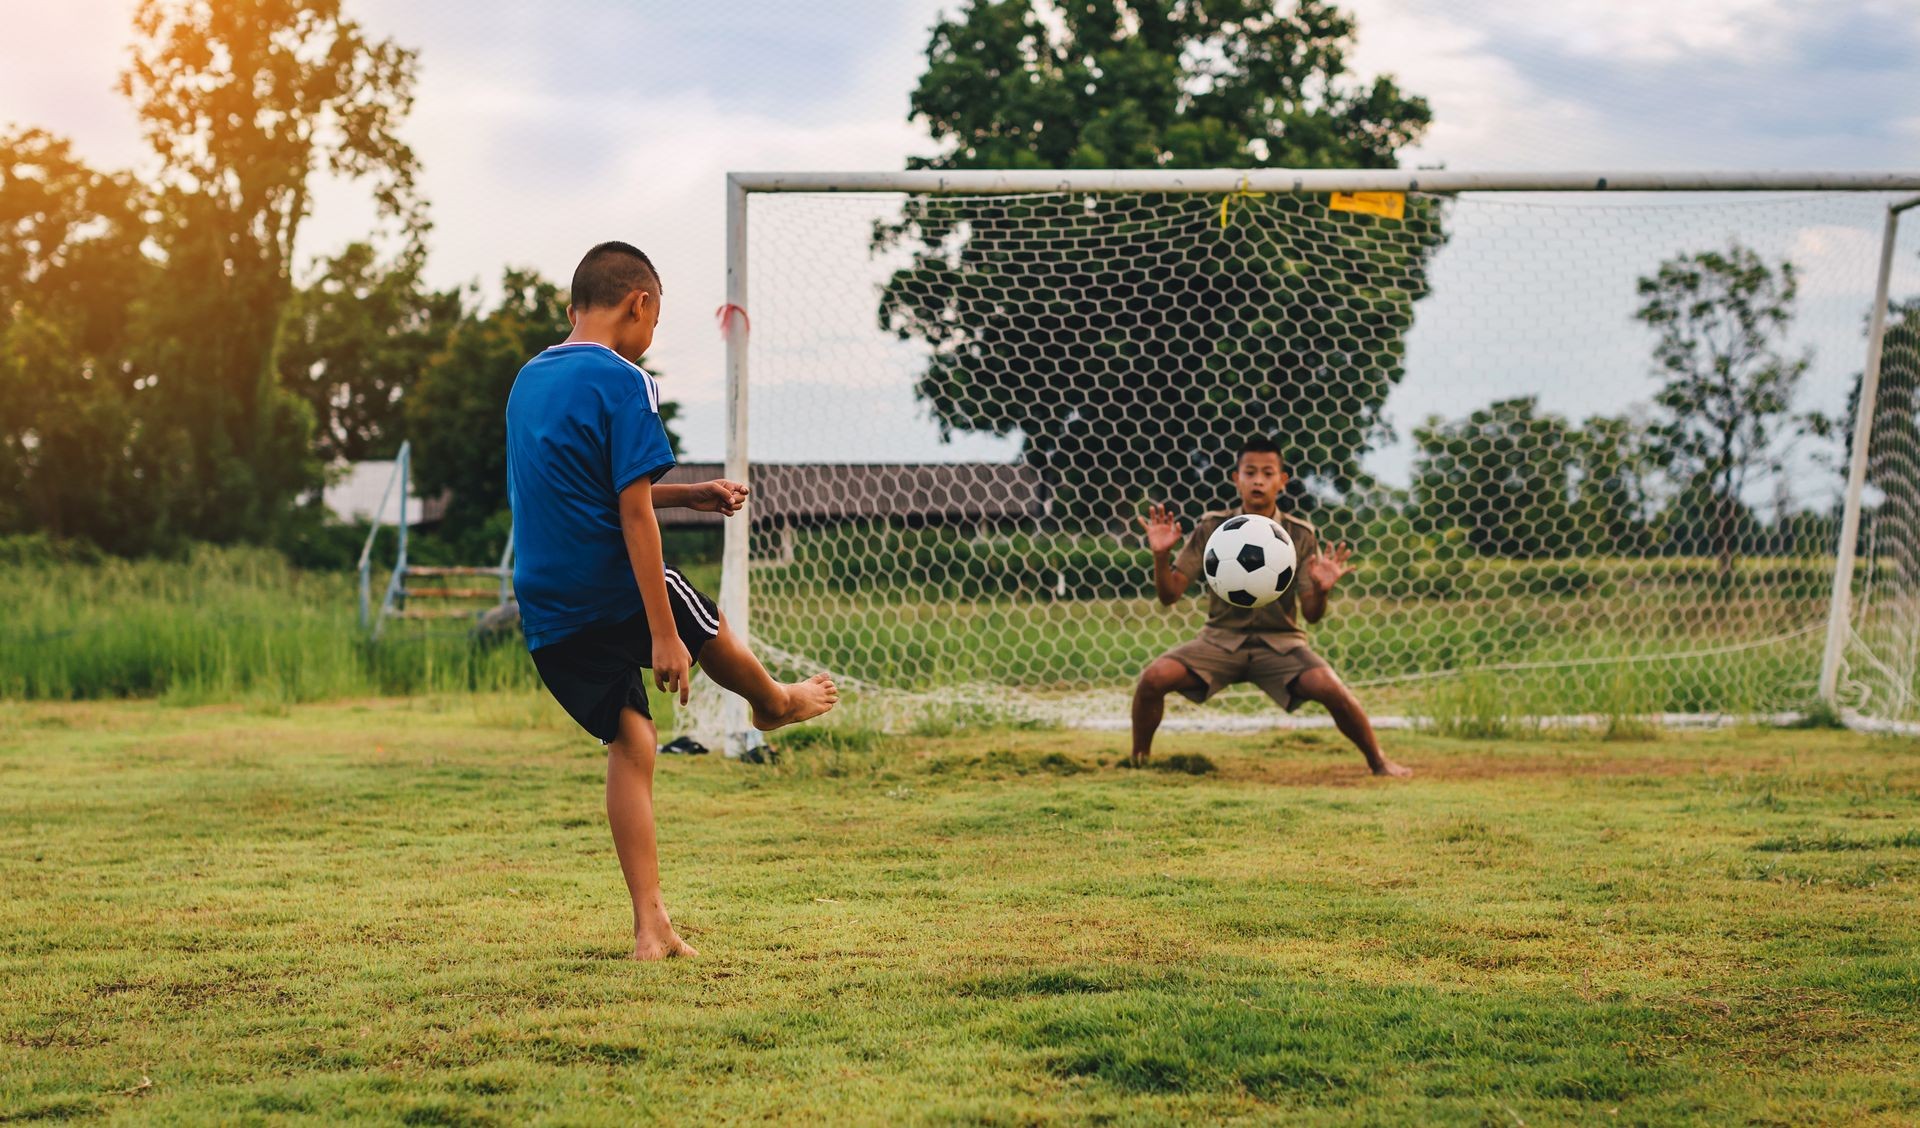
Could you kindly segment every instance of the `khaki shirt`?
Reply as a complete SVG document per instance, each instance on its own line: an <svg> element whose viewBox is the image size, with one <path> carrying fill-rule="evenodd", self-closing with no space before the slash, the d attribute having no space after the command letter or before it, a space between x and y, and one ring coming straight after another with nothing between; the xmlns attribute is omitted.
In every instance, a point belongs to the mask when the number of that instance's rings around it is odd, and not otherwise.
<svg viewBox="0 0 1920 1128"><path fill-rule="evenodd" d="M1302 586L1313 583L1305 566L1318 547L1313 525L1286 513L1279 514L1278 519L1293 541L1297 554L1296 577L1291 587L1275 602L1257 609L1241 608L1218 597L1204 584L1203 561L1207 541L1220 524L1241 512L1237 509L1207 513L1201 518L1171 566L1187 580L1201 582L1206 591L1209 618L1199 638L1225 649L1236 650L1251 640L1263 641L1273 650L1283 653L1308 642L1297 616L1297 599Z"/></svg>

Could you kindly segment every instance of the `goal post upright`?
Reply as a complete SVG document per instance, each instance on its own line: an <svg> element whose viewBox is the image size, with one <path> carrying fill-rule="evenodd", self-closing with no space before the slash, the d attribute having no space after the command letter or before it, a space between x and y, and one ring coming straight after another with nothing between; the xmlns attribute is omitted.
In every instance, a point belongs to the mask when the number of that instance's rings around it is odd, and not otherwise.
<svg viewBox="0 0 1920 1128"><path fill-rule="evenodd" d="M1871 308L1867 350L1853 424L1853 438L1824 647L1818 685L1818 697L1829 706L1838 708L1838 676L1851 626L1851 600L1865 483L1871 455L1871 444L1883 358L1886 323L1889 310L1891 273L1902 212L1920 205L1920 197L1890 203L1886 212L1873 304Z"/></svg>
<svg viewBox="0 0 1920 1128"><path fill-rule="evenodd" d="M724 471L728 479L750 485L748 450L748 349L750 325L746 312L748 285L747 229L749 189L731 176L727 177L725 302L718 314L725 341L725 393L727 430ZM753 502L750 498L724 525L719 607L731 630L745 645L750 639L750 593L748 583L750 518ZM722 717L726 754L738 757L754 745L757 734L750 726L746 701L730 693L723 698Z"/></svg>
<svg viewBox="0 0 1920 1128"><path fill-rule="evenodd" d="M1309 196L1330 193L1417 193L1427 196L1534 194L1603 195L1685 193L1920 193L1920 171L1463 171L1443 169L1257 169L1051 170L740 171L727 173L725 302L720 311L725 342L726 476L752 485L749 449L749 208L756 194L861 194L947 197L1031 195L1214 196L1253 194ZM1823 624L1817 602L1797 636L1826 635L1817 677L1820 697L1837 701L1839 664L1850 631L1851 595L1880 355L1889 307L1889 276L1899 213L1920 203L1920 198L1889 204L1870 334L1868 362L1854 428L1861 438L1851 456L1833 583ZM733 630L745 639L751 632L750 500L745 510L725 524L719 603ZM757 743L744 702L728 694L721 712L727 753L736 755ZM1811 665L1808 642L1800 641L1802 658Z"/></svg>

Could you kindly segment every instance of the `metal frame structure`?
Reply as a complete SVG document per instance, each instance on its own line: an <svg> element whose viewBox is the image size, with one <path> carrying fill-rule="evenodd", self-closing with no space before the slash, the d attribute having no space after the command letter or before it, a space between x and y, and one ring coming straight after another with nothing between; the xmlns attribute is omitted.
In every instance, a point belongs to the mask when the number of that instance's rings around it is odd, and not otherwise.
<svg viewBox="0 0 1920 1128"><path fill-rule="evenodd" d="M722 322L726 345L727 477L748 482L748 211L752 193L887 193L982 195L1051 193L1184 193L1188 194L1378 192L1460 193L1853 191L1858 192L1920 192L1920 172L1479 172L1444 170L1314 170L1264 168L1240 170L921 170L882 172L735 172L726 177L726 283ZM1865 439L1855 443L1820 682L1821 697L1834 703L1841 655L1849 629L1851 583L1868 451ZM719 608L742 640L749 638L748 516L745 509L725 526ZM1866 435L1860 420L1870 420L1877 385L1892 252L1899 213L1920 203L1918 198L1889 206L1868 360L1855 434ZM744 701L728 696L722 715L728 754L739 755L757 742Z"/></svg>
<svg viewBox="0 0 1920 1128"><path fill-rule="evenodd" d="M391 574L377 619L371 621L371 638L377 640L396 601L401 595L407 565L408 533L407 503L411 486L410 473L411 454L409 441L403 441L396 457L395 466L373 518L369 533L358 561L359 622L363 631L370 626L370 585L372 552L397 484L399 497L396 564Z"/></svg>
<svg viewBox="0 0 1920 1128"><path fill-rule="evenodd" d="M470 613L456 607L445 611L407 613L408 598L447 597L461 599L480 598L478 590L451 591L444 588L409 588L408 578L418 573L439 576L498 576L498 607L504 607L511 600L514 545L511 526L496 566L412 567L409 562L409 501L411 494L411 443L403 440L379 504L371 517L371 525L357 564L359 624L368 642L379 642L389 618L463 618ZM382 601L376 611L370 600L374 550L397 491L398 497L395 556Z"/></svg>

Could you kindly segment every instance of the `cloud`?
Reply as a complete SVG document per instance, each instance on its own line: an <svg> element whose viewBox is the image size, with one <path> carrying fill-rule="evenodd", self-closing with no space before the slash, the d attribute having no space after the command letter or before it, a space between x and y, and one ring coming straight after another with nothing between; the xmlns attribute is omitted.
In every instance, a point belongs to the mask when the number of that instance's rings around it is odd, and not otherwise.
<svg viewBox="0 0 1920 1128"><path fill-rule="evenodd" d="M1852 299L1864 308L1870 304L1877 277L1883 234L1877 223L1863 222L1860 226L1812 225L1797 230L1786 256L1795 265L1799 278L1799 292L1804 300ZM1902 224L1889 277L1890 300L1898 302L1920 294L1920 256L1913 252L1920 243L1920 218L1910 211Z"/></svg>
<svg viewBox="0 0 1920 1128"><path fill-rule="evenodd" d="M1604 59L1614 63L1653 64L1698 63L1704 58L1731 60L1750 66L1779 60L1789 55L1800 31L1815 17L1818 6L1789 0L1564 0L1542 4L1534 0L1468 0L1450 6L1457 16L1487 28L1502 39L1533 39L1572 55Z"/></svg>
<svg viewBox="0 0 1920 1128"><path fill-rule="evenodd" d="M1350 0L1360 24L1356 62L1363 73L1390 72L1434 104L1435 124L1409 160L1458 168L1872 168L1920 164L1920 129L1904 129L1897 112L1909 105L1920 63L1920 25L1885 0L1818 5L1752 0L1712 0L1675 4L1662 0L1575 0L1551 6L1520 0Z"/></svg>
<svg viewBox="0 0 1920 1128"><path fill-rule="evenodd" d="M83 158L102 169L138 166L148 156L132 106L113 88L128 58L134 0L64 0L59 4L14 4L5 16L6 46L0 46L0 132L15 127L39 127L72 139Z"/></svg>
<svg viewBox="0 0 1920 1128"><path fill-rule="evenodd" d="M1436 11L1430 0L1351 0L1357 23L1357 46L1350 63L1361 75L1392 74L1404 89L1427 98L1434 109L1434 124L1422 143L1404 154L1404 163L1479 169L1567 166L1573 151L1591 152L1596 139L1607 135L1609 125L1578 101L1541 90L1496 50L1493 39L1467 22Z"/></svg>

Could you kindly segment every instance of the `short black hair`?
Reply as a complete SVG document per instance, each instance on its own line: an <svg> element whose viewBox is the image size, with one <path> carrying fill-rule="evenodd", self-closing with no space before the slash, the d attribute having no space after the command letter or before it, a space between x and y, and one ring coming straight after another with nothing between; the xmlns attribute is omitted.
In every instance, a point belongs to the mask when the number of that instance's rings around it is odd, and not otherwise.
<svg viewBox="0 0 1920 1128"><path fill-rule="evenodd" d="M1263 454L1270 453L1280 459L1282 473L1286 471L1287 467L1284 455L1279 444L1266 435L1254 435L1245 439L1241 445L1235 459L1236 470L1247 455L1257 453Z"/></svg>
<svg viewBox="0 0 1920 1128"><path fill-rule="evenodd" d="M614 306L636 289L646 289L658 294L661 287L659 275L648 256L633 245L619 241L607 241L594 246L581 260L573 275L570 300L575 309L582 310Z"/></svg>

